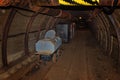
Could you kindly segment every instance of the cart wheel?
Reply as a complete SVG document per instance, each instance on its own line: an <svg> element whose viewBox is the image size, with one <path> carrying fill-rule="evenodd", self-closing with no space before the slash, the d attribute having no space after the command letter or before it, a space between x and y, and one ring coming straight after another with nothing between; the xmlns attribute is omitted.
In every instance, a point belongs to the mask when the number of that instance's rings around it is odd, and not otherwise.
<svg viewBox="0 0 120 80"><path fill-rule="evenodd" d="M58 58L60 55L60 50L56 50L58 51L56 53Z"/></svg>
<svg viewBox="0 0 120 80"><path fill-rule="evenodd" d="M62 49L59 49L57 52L58 56L62 56L63 52Z"/></svg>
<svg viewBox="0 0 120 80"><path fill-rule="evenodd" d="M56 63L57 61L57 55L55 54L54 53L52 59L53 63Z"/></svg>

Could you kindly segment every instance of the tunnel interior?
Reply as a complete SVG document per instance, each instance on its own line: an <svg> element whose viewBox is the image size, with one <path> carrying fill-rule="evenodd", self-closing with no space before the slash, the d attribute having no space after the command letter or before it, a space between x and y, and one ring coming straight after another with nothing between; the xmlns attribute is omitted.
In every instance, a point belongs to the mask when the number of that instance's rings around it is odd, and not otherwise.
<svg viewBox="0 0 120 80"><path fill-rule="evenodd" d="M120 14L120 10L118 9L117 9L110 15L108 15L103 12L101 12L95 16L90 20L89 19L93 12L93 10L82 11L64 10L63 11L65 12L62 12L62 10L53 9L45 8L41 9L41 12L37 13L36 12L28 11L23 9L13 8L7 9L1 8L0 11L0 74L2 75L8 71L12 68L19 65L18 63L24 62L21 64L24 65L29 65L23 61L27 61L32 64L33 63L36 61L36 58L34 54L36 53L35 48L35 44L38 40L43 39L46 31L53 29L55 30L57 25L59 24L63 24L64 23L69 25L69 35L73 34L73 32L70 33L71 29L75 28L75 33L79 31L85 31L89 30L91 33L93 37L97 42L99 47L100 47L102 54L106 56L112 60L113 65L117 71L118 72L119 72L120 58L120 20L119 18ZM67 44L71 43L73 37L69 37L69 41L70 40ZM23 68L22 70L26 69L27 68Z"/></svg>

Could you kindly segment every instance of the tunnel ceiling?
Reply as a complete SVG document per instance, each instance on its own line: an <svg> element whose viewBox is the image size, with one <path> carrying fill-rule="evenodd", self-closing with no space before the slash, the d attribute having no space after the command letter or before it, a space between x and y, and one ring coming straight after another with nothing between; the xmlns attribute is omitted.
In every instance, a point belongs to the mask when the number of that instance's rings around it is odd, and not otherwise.
<svg viewBox="0 0 120 80"><path fill-rule="evenodd" d="M60 1L58 0L0 0L0 6L6 7L10 6L17 7L30 10L38 12L42 10L41 7L42 6L60 6ZM110 6L116 6L120 5L120 0L101 0L99 1L97 6L107 6L105 5ZM88 18L89 17L88 12L89 11L69 11L72 15L76 17L83 16L83 17ZM69 3L71 1L67 0L69 1L64 1L67 2ZM90 3L90 2L86 0L87 4L88 3ZM78 4L83 6L83 4L82 3ZM95 2L93 0L91 1ZM84 0L82 0L84 1L86 1ZM73 1L74 3L74 0Z"/></svg>

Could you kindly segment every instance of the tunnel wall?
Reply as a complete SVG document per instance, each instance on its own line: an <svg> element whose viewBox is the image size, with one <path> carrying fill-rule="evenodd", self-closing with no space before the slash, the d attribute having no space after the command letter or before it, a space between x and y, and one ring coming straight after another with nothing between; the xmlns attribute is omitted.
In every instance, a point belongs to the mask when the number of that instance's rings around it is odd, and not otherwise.
<svg viewBox="0 0 120 80"><path fill-rule="evenodd" d="M118 62L118 69L120 70L119 66L120 68L120 19L119 18L120 14L120 10L118 9L116 9L114 13L114 15L113 13L110 17L109 15L109 18L115 27L115 28L117 35L119 48L117 49L119 49ZM112 19L113 17L113 21Z"/></svg>
<svg viewBox="0 0 120 80"><path fill-rule="evenodd" d="M25 56L27 56L31 55L35 53L35 46L34 48L36 41L37 41L42 38L43 38L45 32L50 29L53 29L58 22L63 20L65 19L58 18L51 16L41 14L37 14L32 12L21 10L12 10L14 11L8 10L7 12L7 9L5 13L3 16L1 12L0 14L0 18L4 18L0 20L0 49L0 67L2 67L6 65L6 64L9 65L12 63L21 59ZM6 57L6 62L4 61L5 59ZM6 36L5 38L3 37ZM4 42L6 41L7 43ZM4 54L7 53L6 55ZM12 18L11 16L12 14ZM4 40L5 39L7 40Z"/></svg>
<svg viewBox="0 0 120 80"><path fill-rule="evenodd" d="M119 41L120 34L118 30L120 29L119 25L115 25L117 24L116 21L119 21L114 19L119 19L118 17L119 15L114 13L118 12L116 13L120 12L116 10L112 15L107 15L103 13L98 14L93 20L91 24L91 29L93 33L94 33L97 40L100 45L100 48L101 46L103 52L105 53L103 54L110 56L113 60L114 64L118 67L119 63L120 65L120 59L119 61L120 57L120 39Z"/></svg>
<svg viewBox="0 0 120 80"><path fill-rule="evenodd" d="M29 20L30 18L31 17L26 17L21 15L17 13L16 13L12 22L10 26L9 33L8 32L7 46L7 55L8 63L9 63L23 56L24 54L24 39L27 25L26 22L27 24ZM31 16L33 14L31 13L21 11L23 13Z"/></svg>

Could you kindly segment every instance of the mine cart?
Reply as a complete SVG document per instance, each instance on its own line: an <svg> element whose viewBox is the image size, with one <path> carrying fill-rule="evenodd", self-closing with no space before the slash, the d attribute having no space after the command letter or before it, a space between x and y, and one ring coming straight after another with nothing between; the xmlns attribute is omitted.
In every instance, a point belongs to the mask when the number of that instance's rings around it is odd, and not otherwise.
<svg viewBox="0 0 120 80"><path fill-rule="evenodd" d="M51 61L56 62L57 58L60 54L59 55L59 50L62 43L62 39L58 36L56 36L56 32L54 30L50 30L46 32L44 39L39 40L35 45L35 48L37 52L36 54L38 54L40 58L40 60L45 61L45 62L48 61L53 60Z"/></svg>

